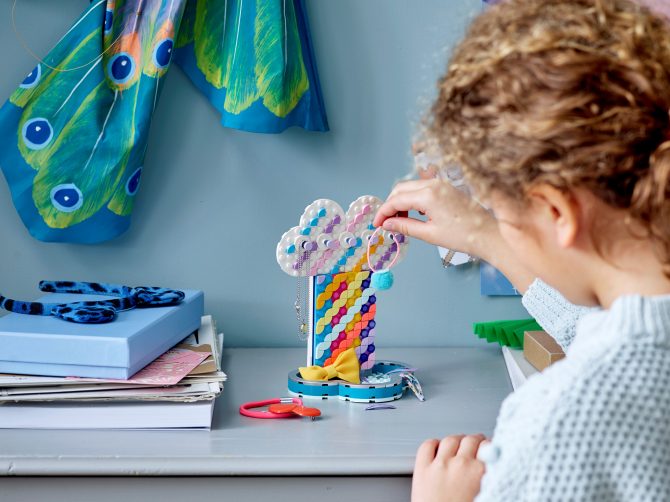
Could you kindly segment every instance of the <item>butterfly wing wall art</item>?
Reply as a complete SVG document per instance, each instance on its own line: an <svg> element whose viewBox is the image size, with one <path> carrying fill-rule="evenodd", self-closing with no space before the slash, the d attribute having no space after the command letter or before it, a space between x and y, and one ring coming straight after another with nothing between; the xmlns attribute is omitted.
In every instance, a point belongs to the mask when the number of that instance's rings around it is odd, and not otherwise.
<svg viewBox="0 0 670 502"><path fill-rule="evenodd" d="M0 165L8 183L16 209L32 236L43 241L95 243L115 238L128 228L135 198L139 190L150 125L164 79L174 58L208 99L223 114L222 125L258 132L277 132L294 125L313 130L328 130L301 1L296 0L94 0L45 58L36 65L0 110Z"/></svg>

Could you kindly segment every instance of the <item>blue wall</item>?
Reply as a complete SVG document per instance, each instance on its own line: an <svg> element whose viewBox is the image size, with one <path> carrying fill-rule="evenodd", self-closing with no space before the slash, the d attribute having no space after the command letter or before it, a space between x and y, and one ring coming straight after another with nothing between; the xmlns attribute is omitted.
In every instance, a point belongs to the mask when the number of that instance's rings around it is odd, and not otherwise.
<svg viewBox="0 0 670 502"><path fill-rule="evenodd" d="M215 316L230 346L289 346L298 344L293 306L296 289L295 280L282 273L275 261L275 246L284 231L295 224L304 207L316 198L332 198L346 207L357 196L368 193L382 197L411 168L410 143L413 127L433 92L435 79L446 65L447 51L462 34L467 22L481 7L480 0L449 2L442 0L336 0L306 1L331 131L323 134L294 130L270 137L221 128L215 112L176 67L170 71L153 125L140 192L130 232L112 242L94 247L43 243L31 239L14 211L5 182L0 182L0 292L32 299L39 279L78 279L204 289L207 310ZM415 241L406 260L396 270L396 287L381 295L378 314L378 344L389 346L412 345L469 345L479 343L471 333L471 322L526 315L517 298L489 299L480 297L478 268L443 270L435 248ZM17 24L34 51L44 55L88 3L84 0L22 0L18 3ZM35 64L13 35L10 18L11 0L0 0L0 45L3 55L0 76L0 100L4 100Z"/></svg>

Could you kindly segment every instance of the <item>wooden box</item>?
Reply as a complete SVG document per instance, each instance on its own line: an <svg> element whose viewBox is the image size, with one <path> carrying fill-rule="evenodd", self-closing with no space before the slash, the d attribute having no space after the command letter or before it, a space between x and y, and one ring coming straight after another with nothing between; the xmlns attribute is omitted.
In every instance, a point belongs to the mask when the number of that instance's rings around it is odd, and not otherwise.
<svg viewBox="0 0 670 502"><path fill-rule="evenodd" d="M553 363L565 357L565 354L562 349L554 339L544 331L526 331L524 334L524 357L540 372Z"/></svg>

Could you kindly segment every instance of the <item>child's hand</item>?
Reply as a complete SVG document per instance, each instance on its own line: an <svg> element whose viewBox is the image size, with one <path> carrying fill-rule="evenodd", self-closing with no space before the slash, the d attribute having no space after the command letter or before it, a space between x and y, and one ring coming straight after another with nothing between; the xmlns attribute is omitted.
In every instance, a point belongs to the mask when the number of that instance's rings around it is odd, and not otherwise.
<svg viewBox="0 0 670 502"><path fill-rule="evenodd" d="M481 443L486 439L483 435L470 435L468 436L448 436L441 441L435 440L428 440L421 445L417 453L412 485L412 502L459 502L463 501L472 502L479 492L481 482L485 469L484 464L476 458L477 452Z"/></svg>
<svg viewBox="0 0 670 502"><path fill-rule="evenodd" d="M436 179L403 182L397 185L377 213L373 223L377 227L382 225L385 229L402 233L447 248L461 251L486 259L486 250L491 249L490 240L498 237L497 225L493 217L484 209L475 203L466 195L445 181ZM398 213L405 213L412 210L425 214L427 220L423 221L406 216L399 216Z"/></svg>
<svg viewBox="0 0 670 502"><path fill-rule="evenodd" d="M520 293L524 293L535 277L526 268L521 257L517 256L504 240L499 232L497 223L493 216L483 208L472 201L467 195L440 179L430 179L404 182L397 185L377 213L373 222L376 227L382 226L388 230L402 233L445 248L461 251L485 260L502 271ZM413 210L422 213L427 217L425 221L409 217L407 213Z"/></svg>

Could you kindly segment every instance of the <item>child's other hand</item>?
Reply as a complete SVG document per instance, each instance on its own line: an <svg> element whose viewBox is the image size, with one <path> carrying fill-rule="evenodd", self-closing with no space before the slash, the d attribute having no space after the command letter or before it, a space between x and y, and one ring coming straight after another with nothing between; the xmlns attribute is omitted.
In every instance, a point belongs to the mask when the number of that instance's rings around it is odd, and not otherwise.
<svg viewBox="0 0 670 502"><path fill-rule="evenodd" d="M495 220L486 210L472 201L470 197L452 186L448 182L438 179L429 179L398 183L376 215L373 224L378 227L383 225L386 230L399 232L425 241L432 244L486 258L483 254L487 247L485 243L498 232ZM426 215L426 222L403 215L413 210Z"/></svg>
<svg viewBox="0 0 670 502"><path fill-rule="evenodd" d="M428 440L421 445L417 453L412 484L411 502L459 502L463 501L472 502L479 492L481 482L485 469L484 464L476 458L479 447L486 438L482 435L469 435L467 436L449 436L441 440Z"/></svg>

